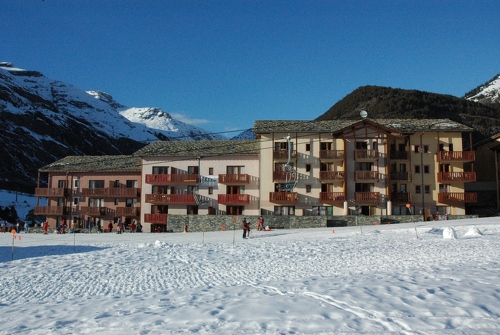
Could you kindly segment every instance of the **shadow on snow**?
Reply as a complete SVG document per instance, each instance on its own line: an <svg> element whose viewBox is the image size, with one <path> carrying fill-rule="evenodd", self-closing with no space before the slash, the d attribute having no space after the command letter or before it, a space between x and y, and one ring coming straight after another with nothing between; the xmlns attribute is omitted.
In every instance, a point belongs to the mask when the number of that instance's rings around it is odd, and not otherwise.
<svg viewBox="0 0 500 335"><path fill-rule="evenodd" d="M48 256L57 256L90 252L106 249L108 247L85 246L77 245L78 246L68 245L49 245L47 246L37 246L21 247L15 246L13 250L11 246L0 246L0 263L9 262L12 260L18 260Z"/></svg>

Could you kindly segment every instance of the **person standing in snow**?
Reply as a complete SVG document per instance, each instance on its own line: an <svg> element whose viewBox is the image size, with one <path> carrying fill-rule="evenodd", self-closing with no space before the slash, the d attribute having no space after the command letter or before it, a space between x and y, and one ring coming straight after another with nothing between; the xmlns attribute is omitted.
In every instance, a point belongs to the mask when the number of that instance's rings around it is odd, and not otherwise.
<svg viewBox="0 0 500 335"><path fill-rule="evenodd" d="M264 224L264 220L262 216L259 216L258 220L257 223L258 221L257 230L261 231L262 229L263 231Z"/></svg>
<svg viewBox="0 0 500 335"><path fill-rule="evenodd" d="M30 232L29 231L29 225L27 221L26 221L24 225L25 234L26 233Z"/></svg>
<svg viewBox="0 0 500 335"><path fill-rule="evenodd" d="M48 234L48 221L45 221L43 225L44 234Z"/></svg>
<svg viewBox="0 0 500 335"><path fill-rule="evenodd" d="M113 225L112 221L109 221L108 228L108 230L111 234L113 227Z"/></svg>
<svg viewBox="0 0 500 335"><path fill-rule="evenodd" d="M242 222L243 234L243 239L247 239L249 235L250 231L250 227L248 221L247 223L246 218L244 218Z"/></svg>

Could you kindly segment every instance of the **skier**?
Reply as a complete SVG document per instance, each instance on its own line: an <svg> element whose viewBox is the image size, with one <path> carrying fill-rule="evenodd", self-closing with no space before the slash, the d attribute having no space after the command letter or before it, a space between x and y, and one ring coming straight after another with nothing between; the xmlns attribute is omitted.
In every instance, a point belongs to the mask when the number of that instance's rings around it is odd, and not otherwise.
<svg viewBox="0 0 500 335"><path fill-rule="evenodd" d="M44 234L48 234L48 221L45 221L43 225L44 233Z"/></svg>
<svg viewBox="0 0 500 335"><path fill-rule="evenodd" d="M243 239L247 239L250 233L250 228L249 224L246 220L246 218L244 218L242 222L243 234Z"/></svg>

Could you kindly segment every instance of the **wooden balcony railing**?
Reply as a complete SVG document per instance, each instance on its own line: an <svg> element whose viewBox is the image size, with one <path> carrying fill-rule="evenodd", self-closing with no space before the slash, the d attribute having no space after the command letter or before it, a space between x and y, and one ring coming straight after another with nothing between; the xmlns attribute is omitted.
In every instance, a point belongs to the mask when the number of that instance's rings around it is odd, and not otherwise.
<svg viewBox="0 0 500 335"><path fill-rule="evenodd" d="M288 159L288 150L286 149L281 149L279 150L274 150L273 153L273 158L276 160L284 160ZM290 153L290 157L292 158L296 158L297 157L297 153L296 150L292 150Z"/></svg>
<svg viewBox="0 0 500 335"><path fill-rule="evenodd" d="M368 161L377 160L379 156L379 151L377 150L370 150L362 149L358 149L356 150L355 151L355 160L358 161Z"/></svg>
<svg viewBox="0 0 500 335"><path fill-rule="evenodd" d="M323 181L327 181L331 180L340 181L344 180L344 175L345 175L344 171L320 171L320 180Z"/></svg>
<svg viewBox="0 0 500 335"><path fill-rule="evenodd" d="M270 202L279 203L296 203L298 200L298 193L296 192L270 192L270 197L269 195Z"/></svg>
<svg viewBox="0 0 500 335"><path fill-rule="evenodd" d="M340 203L345 201L345 196L344 192L320 192L320 201L324 203Z"/></svg>
<svg viewBox="0 0 500 335"><path fill-rule="evenodd" d="M62 216L69 215L70 211L69 207L63 206L35 206L34 209L34 214L36 215L57 216Z"/></svg>
<svg viewBox="0 0 500 335"><path fill-rule="evenodd" d="M135 217L140 216L140 207L117 207L116 210L116 215L118 216Z"/></svg>
<svg viewBox="0 0 500 335"><path fill-rule="evenodd" d="M296 178L296 173L294 172L277 171L273 171L273 181L286 181L295 180Z"/></svg>
<svg viewBox="0 0 500 335"><path fill-rule="evenodd" d="M436 157L438 162L470 162L475 161L475 152L473 151L441 151L437 152Z"/></svg>
<svg viewBox="0 0 500 335"><path fill-rule="evenodd" d="M391 160L409 160L410 158L410 152L408 151L390 151L389 156Z"/></svg>
<svg viewBox="0 0 500 335"><path fill-rule="evenodd" d="M95 216L106 216L115 215L116 211L110 208L105 207L89 206L81 206L80 209L80 214L84 215Z"/></svg>
<svg viewBox="0 0 500 335"><path fill-rule="evenodd" d="M168 218L168 214L151 214L145 213L144 216L144 221L150 223L164 224L167 223Z"/></svg>
<svg viewBox="0 0 500 335"><path fill-rule="evenodd" d="M218 197L218 202L219 204L230 205L240 205L249 204L250 202L250 196L247 194L219 194Z"/></svg>
<svg viewBox="0 0 500 335"><path fill-rule="evenodd" d="M358 204L375 204L380 202L380 192L356 192L355 195L355 202Z"/></svg>
<svg viewBox="0 0 500 335"><path fill-rule="evenodd" d="M193 205L197 205L193 194L146 194L145 199L146 203L159 204L178 204Z"/></svg>
<svg viewBox="0 0 500 335"><path fill-rule="evenodd" d="M393 192L391 195L391 201L395 203L408 203L412 201L412 195L411 193L403 192Z"/></svg>
<svg viewBox="0 0 500 335"><path fill-rule="evenodd" d="M343 160L344 158L344 150L320 150L320 159L326 161Z"/></svg>
<svg viewBox="0 0 500 335"><path fill-rule="evenodd" d="M411 172L392 171L390 173L390 179L393 181L406 181L410 182L412 178Z"/></svg>
<svg viewBox="0 0 500 335"><path fill-rule="evenodd" d="M459 192L452 192L450 193L438 193L438 202L443 203L473 203L477 202L477 193L475 192L467 192L463 193Z"/></svg>
<svg viewBox="0 0 500 335"><path fill-rule="evenodd" d="M250 176L247 174L219 174L218 177L218 182L224 184L234 184L232 185L239 184L249 184L250 182Z"/></svg>
<svg viewBox="0 0 500 335"><path fill-rule="evenodd" d="M35 188L35 196L46 197L67 198L70 194L70 190L67 188Z"/></svg>
<svg viewBox="0 0 500 335"><path fill-rule="evenodd" d="M476 172L440 172L438 173L437 174L437 178L438 182L475 182L476 180Z"/></svg>
<svg viewBox="0 0 500 335"><path fill-rule="evenodd" d="M171 184L189 184L194 185L198 183L201 177L197 174L147 174L145 182L148 184L160 185Z"/></svg>
<svg viewBox="0 0 500 335"><path fill-rule="evenodd" d="M355 171L355 179L356 181L373 182L378 181L383 178L382 177L382 173L381 175L378 171Z"/></svg>
<svg viewBox="0 0 500 335"><path fill-rule="evenodd" d="M123 197L132 198L136 198L140 196L140 188L123 188L82 188L82 196L93 197L102 197L104 198L109 197L118 198Z"/></svg>

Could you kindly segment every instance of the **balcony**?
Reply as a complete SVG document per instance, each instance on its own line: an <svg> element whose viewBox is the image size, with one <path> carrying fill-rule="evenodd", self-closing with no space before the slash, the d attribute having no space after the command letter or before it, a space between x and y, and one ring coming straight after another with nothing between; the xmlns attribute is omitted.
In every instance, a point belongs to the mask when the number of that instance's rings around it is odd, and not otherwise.
<svg viewBox="0 0 500 335"><path fill-rule="evenodd" d="M476 180L476 172L441 172L437 174L437 178L438 182L475 182Z"/></svg>
<svg viewBox="0 0 500 335"><path fill-rule="evenodd" d="M67 188L35 188L35 196L44 197L65 198L69 197L71 191Z"/></svg>
<svg viewBox="0 0 500 335"><path fill-rule="evenodd" d="M459 192L453 192L451 193L438 193L438 202L443 203L473 203L477 202L477 193L475 192L464 192L466 193Z"/></svg>
<svg viewBox="0 0 500 335"><path fill-rule="evenodd" d="M116 212L116 211L110 208L105 207L89 206L81 206L80 209L80 214L82 215L95 216L114 216Z"/></svg>
<svg viewBox="0 0 500 335"><path fill-rule="evenodd" d="M343 181L344 179L345 174L344 171L320 171L320 180L323 181Z"/></svg>
<svg viewBox="0 0 500 335"><path fill-rule="evenodd" d="M355 195L355 200L356 204L378 204L380 201L380 192L356 192Z"/></svg>
<svg viewBox="0 0 500 335"><path fill-rule="evenodd" d="M411 193L403 192L393 192L391 195L391 201L395 203L410 203L412 200L412 195Z"/></svg>
<svg viewBox="0 0 500 335"><path fill-rule="evenodd" d="M250 182L250 176L247 174L219 174L218 177L218 182L222 184L236 185L245 184L249 184Z"/></svg>
<svg viewBox="0 0 500 335"><path fill-rule="evenodd" d="M355 181L360 182L378 182L381 178L382 180L382 174L381 174L377 171L355 171Z"/></svg>
<svg viewBox="0 0 500 335"><path fill-rule="evenodd" d="M320 150L320 159L323 161L339 161L344 160L344 150Z"/></svg>
<svg viewBox="0 0 500 335"><path fill-rule="evenodd" d="M400 181L411 182L412 178L411 172L393 171L390 172L390 177L391 181Z"/></svg>
<svg viewBox="0 0 500 335"><path fill-rule="evenodd" d="M82 195L88 197L96 197L105 198L109 197L116 198L136 198L140 196L140 188L123 188L82 188Z"/></svg>
<svg viewBox="0 0 500 335"><path fill-rule="evenodd" d="M296 203L298 200L298 193L296 192L270 192L270 197L269 195L270 202L287 204L288 203Z"/></svg>
<svg viewBox="0 0 500 335"><path fill-rule="evenodd" d="M273 171L273 172L273 181L278 182L285 182L287 181L296 180L296 172L275 171Z"/></svg>
<svg viewBox="0 0 500 335"><path fill-rule="evenodd" d="M409 160L410 158L410 152L408 151L390 151L389 156L391 160Z"/></svg>
<svg viewBox="0 0 500 335"><path fill-rule="evenodd" d="M171 204L192 205L197 205L193 194L146 194L145 202L153 204Z"/></svg>
<svg viewBox="0 0 500 335"><path fill-rule="evenodd" d="M288 158L288 150L286 149L281 149L279 150L274 150L273 153L273 159L276 160L287 160ZM297 154L296 150L291 150L290 154L290 158L294 160L297 156Z"/></svg>
<svg viewBox="0 0 500 335"><path fill-rule="evenodd" d="M324 203L343 203L345 200L345 196L344 192L320 192L320 201Z"/></svg>
<svg viewBox="0 0 500 335"><path fill-rule="evenodd" d="M473 151L440 151L436 154L436 158L438 162L470 162L475 161L475 152Z"/></svg>
<svg viewBox="0 0 500 335"><path fill-rule="evenodd" d="M167 223L168 214L149 214L145 213L144 216L144 221L150 223L163 224Z"/></svg>
<svg viewBox="0 0 500 335"><path fill-rule="evenodd" d="M145 182L148 184L158 185L177 184L181 184L194 185L198 184L200 178L199 174L147 174Z"/></svg>
<svg viewBox="0 0 500 335"><path fill-rule="evenodd" d="M378 159L379 158L379 154L378 150L374 150L358 149L359 150L355 150L355 160L358 161L374 161Z"/></svg>
<svg viewBox="0 0 500 335"><path fill-rule="evenodd" d="M69 215L70 213L70 208L65 206L35 206L34 209L34 214L36 215L57 216L62 216Z"/></svg>
<svg viewBox="0 0 500 335"><path fill-rule="evenodd" d="M116 215L119 216L132 217L136 217L140 216L140 207L117 207L116 210Z"/></svg>
<svg viewBox="0 0 500 335"><path fill-rule="evenodd" d="M219 204L230 205L245 205L250 203L250 196L247 194L219 194L218 197L218 202Z"/></svg>

